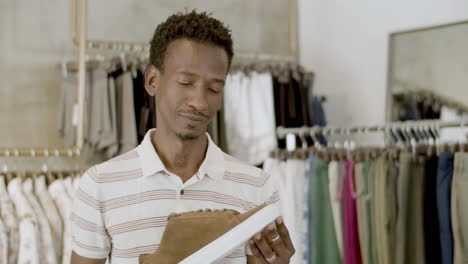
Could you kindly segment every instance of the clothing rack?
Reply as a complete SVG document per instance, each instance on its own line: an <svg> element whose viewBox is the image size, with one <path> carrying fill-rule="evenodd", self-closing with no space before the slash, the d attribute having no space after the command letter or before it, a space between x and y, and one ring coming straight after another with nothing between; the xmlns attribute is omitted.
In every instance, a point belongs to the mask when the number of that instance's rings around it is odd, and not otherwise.
<svg viewBox="0 0 468 264"><path fill-rule="evenodd" d="M87 0L80 0L81 4L79 13L80 17L79 22L77 18L78 8L77 0L71 0L71 30L72 40L75 45L79 47L85 46L85 48L96 49L110 50L124 52L149 52L150 45L146 43L116 41L98 40L86 40L86 34L88 5ZM289 45L289 57L296 60L298 54L297 53L297 0L289 0ZM254 53L256 56L260 53L240 52L241 53L245 53L241 56L247 56Z"/></svg>
<svg viewBox="0 0 468 264"><path fill-rule="evenodd" d="M467 126L468 120L464 121L449 121L427 120L417 121L396 122L388 123L383 125L367 126L355 126L346 128L326 127L322 127L318 126L310 127L288 128L280 127L277 128L277 136L281 139L285 138L287 134L303 135L308 134L315 135L320 134L325 136L330 135L347 135L364 133L375 132L385 132L397 129L397 130L411 128L431 128L435 129L453 127L463 127Z"/></svg>
<svg viewBox="0 0 468 264"><path fill-rule="evenodd" d="M79 48L78 81L77 98L75 103L74 114L77 118L76 128L77 132L76 149L82 149L84 142L84 110L85 92L86 70L86 48L93 48L125 52L149 52L149 45L145 43L99 40L87 40L87 28L88 0L80 0L80 6L78 9L78 0L71 0L70 16L71 20L71 34L72 42ZM297 58L298 52L297 29L297 0L288 0L289 6L288 10L289 14L289 53L291 58L286 59ZM254 55L259 57L259 54Z"/></svg>
<svg viewBox="0 0 468 264"><path fill-rule="evenodd" d="M109 66L113 64L118 63L127 65L134 62L141 63L144 65L149 63L149 53L128 53L117 48L118 49L111 49L115 52L113 56L108 56L108 54L88 54L84 57L87 71L94 69L102 64ZM250 65L253 63L259 63L263 65L271 64L274 65L285 63L293 64L297 64L296 59L292 56L261 53L241 52L237 52L234 56L232 66L245 64ZM72 60L64 60L56 66L61 67L62 71L67 71L62 75L66 76L69 71L76 72L79 70L78 65L78 61ZM115 54L120 51L120 56ZM311 71L310 74L314 74Z"/></svg>
<svg viewBox="0 0 468 264"><path fill-rule="evenodd" d="M0 156L7 157L29 157L33 158L38 157L67 157L72 158L81 156L81 149L77 148L55 148L51 149L37 148L2 148L0 151Z"/></svg>

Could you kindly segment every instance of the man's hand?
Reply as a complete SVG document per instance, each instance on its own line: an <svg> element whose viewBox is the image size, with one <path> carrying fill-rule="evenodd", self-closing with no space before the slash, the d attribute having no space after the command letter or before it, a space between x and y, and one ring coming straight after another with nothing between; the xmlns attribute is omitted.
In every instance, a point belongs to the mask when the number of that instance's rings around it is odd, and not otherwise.
<svg viewBox="0 0 468 264"><path fill-rule="evenodd" d="M290 258L294 255L295 251L294 247L290 238L289 233L281 217L280 217L275 220L276 225L273 223L267 226L261 233L257 233L253 238L249 240L249 246L256 260L256 264L267 264L271 263L276 264L286 264L290 262Z"/></svg>

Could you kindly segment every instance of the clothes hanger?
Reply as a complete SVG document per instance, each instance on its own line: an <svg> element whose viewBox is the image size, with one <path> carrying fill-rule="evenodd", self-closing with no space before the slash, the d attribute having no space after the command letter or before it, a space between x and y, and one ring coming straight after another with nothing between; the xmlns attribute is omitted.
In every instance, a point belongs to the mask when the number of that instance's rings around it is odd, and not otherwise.
<svg viewBox="0 0 468 264"><path fill-rule="evenodd" d="M419 128L420 127L416 125L418 124L414 124L410 126L410 131L416 139L418 144L421 145L425 144L425 139L426 141L425 135L420 132Z"/></svg>
<svg viewBox="0 0 468 264"><path fill-rule="evenodd" d="M12 176L9 169L8 163L8 159L10 155L10 154L9 150L5 150L5 157L4 162L2 166L2 173L5 175L6 185L12 180Z"/></svg>
<svg viewBox="0 0 468 264"><path fill-rule="evenodd" d="M405 130L409 138L410 142L411 149L411 153L412 153L414 158L416 158L418 153L417 152L417 148L419 143L417 138L412 134L410 125L407 125L406 128L403 128L404 132Z"/></svg>
<svg viewBox="0 0 468 264"><path fill-rule="evenodd" d="M466 142L466 138L465 140L460 140L459 143L459 150L461 153L465 153ZM466 125L466 123L465 116L462 116L462 118L460 126L461 132L465 129Z"/></svg>
<svg viewBox="0 0 468 264"><path fill-rule="evenodd" d="M48 150L44 150L44 162L41 167L42 174L46 176L47 181L49 185L53 183L55 180L55 178L52 173L49 169L48 162L49 157L49 153Z"/></svg>
<svg viewBox="0 0 468 264"><path fill-rule="evenodd" d="M435 145L436 138L433 135L430 131L430 125L426 124L424 124L421 129L423 129L422 130L426 136L428 144L431 145Z"/></svg>
<svg viewBox="0 0 468 264"><path fill-rule="evenodd" d="M305 136L308 130L308 128L306 127L304 127L300 129L299 133L298 133L300 138L301 144L301 154L302 158L306 158L307 157L308 149L308 144Z"/></svg>
<svg viewBox="0 0 468 264"><path fill-rule="evenodd" d="M422 125L421 128L420 128L424 135L425 135L427 144L430 145L435 145L435 141L436 141L435 137L433 137L432 133L430 131L430 126L426 124L427 125Z"/></svg>
<svg viewBox="0 0 468 264"><path fill-rule="evenodd" d="M429 131L429 126L426 124L422 124L419 128L420 133L424 136L425 151L423 151L426 156L430 157L436 154L435 140L432 136L432 135Z"/></svg>
<svg viewBox="0 0 468 264"><path fill-rule="evenodd" d="M72 150L68 150L67 155L68 153L68 158L72 160L73 162L73 167L74 165L73 171L70 172L70 176L71 176L74 178L79 178L81 175L82 174L79 168L79 167L78 163L76 159L73 159L73 155L74 155ZM77 150L77 154L75 155L78 157L80 155L79 150ZM277 158L279 156L276 154L273 158ZM273 154L276 152L272 151ZM275 149L278 150L278 149L279 148Z"/></svg>
<svg viewBox="0 0 468 264"><path fill-rule="evenodd" d="M59 170L59 166L57 166L60 160L60 154L58 150L57 149L54 151L54 155L55 159L53 165L54 165L53 169L56 171L57 177L55 178L62 179L63 179L63 172ZM52 167L52 164L51 165Z"/></svg>
<svg viewBox="0 0 468 264"><path fill-rule="evenodd" d="M398 129L404 140L405 144L411 144L411 138L408 134L404 125L401 125Z"/></svg>
<svg viewBox="0 0 468 264"><path fill-rule="evenodd" d="M15 172L16 173L16 177L19 177L23 182L27 175L26 170L27 169L19 170L18 168L18 164L20 160L19 155L19 151L16 149L13 150L14 164L14 169L11 173Z"/></svg>
<svg viewBox="0 0 468 264"><path fill-rule="evenodd" d="M346 136L347 138L344 143L344 147L346 152L346 159L352 161L352 154L356 146L355 142L351 139L352 134L351 133L351 129L349 128L345 130Z"/></svg>
<svg viewBox="0 0 468 264"><path fill-rule="evenodd" d="M399 141L399 139L393 129L388 126L386 126L385 129L385 134L389 136L389 141L388 139L387 144L392 145L398 145Z"/></svg>
<svg viewBox="0 0 468 264"><path fill-rule="evenodd" d="M294 156L294 151L295 151L297 147L296 136L294 133L288 133L286 136L286 142L287 158L293 158Z"/></svg>
<svg viewBox="0 0 468 264"><path fill-rule="evenodd" d="M402 142L402 146L401 144L402 149L406 151L411 153L412 151L411 139L410 137L406 132L404 125L400 125L397 129L398 133L400 134L403 141Z"/></svg>
<svg viewBox="0 0 468 264"><path fill-rule="evenodd" d="M318 139L316 134L317 134L318 131L316 131L320 128L316 127L312 127L312 129L310 131L310 135L314 143L314 147L319 150L322 150L323 148L323 147Z"/></svg>
<svg viewBox="0 0 468 264"><path fill-rule="evenodd" d="M399 132L397 127L395 126L391 128L390 129L390 130L394 136L396 140L396 145L400 146L401 147L405 144L405 140L404 139Z"/></svg>

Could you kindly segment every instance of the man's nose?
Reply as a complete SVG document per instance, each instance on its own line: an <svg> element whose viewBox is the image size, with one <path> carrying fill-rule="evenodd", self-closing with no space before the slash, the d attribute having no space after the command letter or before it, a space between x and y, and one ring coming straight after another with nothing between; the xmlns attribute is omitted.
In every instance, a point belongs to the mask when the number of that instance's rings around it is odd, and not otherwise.
<svg viewBox="0 0 468 264"><path fill-rule="evenodd" d="M189 104L191 106L198 111L206 111L208 108L208 104L206 96L206 89L202 86L200 86L195 88L194 91L190 99Z"/></svg>

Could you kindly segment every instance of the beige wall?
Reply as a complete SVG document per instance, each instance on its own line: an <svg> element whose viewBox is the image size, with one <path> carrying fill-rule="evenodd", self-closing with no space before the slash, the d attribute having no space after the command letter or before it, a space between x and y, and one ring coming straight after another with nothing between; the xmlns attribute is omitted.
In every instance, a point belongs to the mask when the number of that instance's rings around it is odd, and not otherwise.
<svg viewBox="0 0 468 264"><path fill-rule="evenodd" d="M77 52L70 40L69 1L65 0L0 0L0 147L63 147L63 141L59 138L56 127L59 108L61 70L57 65L64 59L75 59ZM166 0L162 1L144 0L103 0L99 1L90 1L89 24L89 38L144 42L149 41L156 25L172 13L179 10L196 8L213 12L214 16L222 19L232 28L236 50L258 51L285 55L288 51L288 1L279 0L269 1L267 6L263 0L220 0L214 1L190 0L178 1Z"/></svg>
<svg viewBox="0 0 468 264"><path fill-rule="evenodd" d="M315 89L317 93L327 95L329 99L326 105L326 109L331 125L338 126L378 124L386 122L387 77L388 65L389 40L390 34L394 32L464 20L468 19L468 0L408 0L377 1L369 0L355 1L337 0L333 1L325 0L299 0L299 39L301 63L307 68L316 72Z"/></svg>

